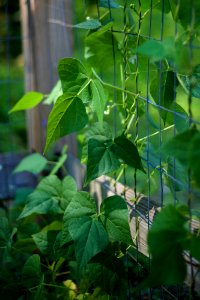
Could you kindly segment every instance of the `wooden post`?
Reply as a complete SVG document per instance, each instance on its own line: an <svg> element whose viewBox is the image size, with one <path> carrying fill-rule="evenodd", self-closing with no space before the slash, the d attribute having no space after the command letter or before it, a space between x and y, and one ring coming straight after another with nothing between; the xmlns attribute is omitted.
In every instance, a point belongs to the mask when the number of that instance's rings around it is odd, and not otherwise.
<svg viewBox="0 0 200 300"><path fill-rule="evenodd" d="M33 90L48 94L58 79L57 72L57 66L59 59L63 57L72 56L72 33L70 28L51 23L49 19L55 19L63 23L71 24L71 0L20 0L22 21L24 58L25 68L25 83L26 91L30 91ZM35 150L41 153L44 149L46 134L47 117L50 110L49 106L40 105L27 113L28 138L29 142L29 150ZM76 154L76 145L74 137L71 136L64 139L60 144L68 143L70 152Z"/></svg>

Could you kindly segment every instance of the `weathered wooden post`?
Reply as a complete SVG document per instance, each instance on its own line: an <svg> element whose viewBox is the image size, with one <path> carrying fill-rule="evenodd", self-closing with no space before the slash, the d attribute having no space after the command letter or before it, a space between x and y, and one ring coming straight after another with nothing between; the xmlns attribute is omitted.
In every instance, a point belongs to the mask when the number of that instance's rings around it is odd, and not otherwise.
<svg viewBox="0 0 200 300"><path fill-rule="evenodd" d="M58 24L49 22L52 19L58 20L62 23L71 24L71 0L20 0L22 21L24 58L25 68L25 85L26 91L36 90L45 94L48 94L58 79L57 74L57 64L60 58L68 56L72 56L72 30ZM43 151L45 142L46 132L47 117L50 109L49 106L39 105L38 107L28 112L27 113L27 122L28 132L29 150L35 150L39 152ZM61 147L66 142L69 146L69 151L75 155L76 151L76 145L74 137L70 136L59 143Z"/></svg>

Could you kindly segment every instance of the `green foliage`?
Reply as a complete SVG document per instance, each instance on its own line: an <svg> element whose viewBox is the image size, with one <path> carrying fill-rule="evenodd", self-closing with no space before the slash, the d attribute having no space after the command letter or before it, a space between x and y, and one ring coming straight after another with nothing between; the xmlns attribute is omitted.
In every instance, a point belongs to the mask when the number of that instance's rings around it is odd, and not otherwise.
<svg viewBox="0 0 200 300"><path fill-rule="evenodd" d="M19 273L24 282L19 284L30 299L47 299L50 291L55 299L125 299L130 292L132 298L136 297L129 285L145 288L157 286L182 284L187 276L185 253L195 258L199 269L199 227L196 233L190 231L191 215L199 220L199 205L195 206L199 199L200 141L199 125L191 126L193 115L197 115L193 106L198 107L192 97L199 98L199 62L194 45L191 52L191 44L199 41L199 9L196 1L181 1L178 6L176 0L162 1L152 1L150 10L150 1L140 1L134 4L121 1L98 1L99 21L94 10L96 2L91 0L91 10L87 11L89 18L75 22L74 28L87 30L85 38L85 57L83 63L74 58L62 58L58 65L59 80L49 96L44 100L44 104L54 104L48 119L45 153L59 138L74 132L79 133L79 139L83 145L82 154L87 166L85 184L103 175L108 174L118 180L130 171L129 182L137 181L135 188L138 194L150 193L156 197L160 194L158 179L162 184L163 196L170 202L184 203L190 206L165 205L154 219L148 234L148 243L150 260L139 253L132 240L127 206L124 198L117 195L103 199L100 207L88 192L78 191L73 177L68 176L61 180L55 175L65 162L68 155L64 150L57 163L50 171L50 175L42 179L36 189L27 196L27 200L16 201L17 216L16 227L10 226L6 218L1 221L0 228L1 255L3 264L20 262ZM47 160L37 153L21 162L16 171L30 171L37 174L48 164ZM43 99L43 95L31 92L19 101L10 112L33 107ZM165 17L169 26L163 22L162 37L159 30L161 17ZM150 34L149 27L151 15L153 14L151 30L152 38L145 39ZM187 197L184 189L189 187L190 189ZM138 239L138 228L133 240ZM174 38L174 25L177 29L177 34ZM149 275L149 261L152 269ZM127 34L121 34L121 28ZM143 166L142 159L147 160Z"/></svg>
<svg viewBox="0 0 200 300"><path fill-rule="evenodd" d="M44 96L43 94L36 92L28 92L27 94L22 97L10 111L9 113L12 113L17 111L30 109L36 106L43 100Z"/></svg>
<svg viewBox="0 0 200 300"><path fill-rule="evenodd" d="M20 163L14 170L13 172L15 173L24 172L24 171L34 173L32 174L37 174L41 172L45 167L47 164L47 159L38 153L34 153L24 158Z"/></svg>

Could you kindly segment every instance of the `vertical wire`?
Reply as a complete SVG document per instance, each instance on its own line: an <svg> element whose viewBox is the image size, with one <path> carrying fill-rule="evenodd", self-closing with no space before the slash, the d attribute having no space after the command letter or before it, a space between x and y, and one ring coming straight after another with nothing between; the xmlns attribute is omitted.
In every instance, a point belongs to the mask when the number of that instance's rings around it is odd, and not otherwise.
<svg viewBox="0 0 200 300"><path fill-rule="evenodd" d="M122 80L123 88L125 92L123 92L123 106L125 118L124 127L124 132L126 131L127 127L127 95L126 90L127 70L127 51L128 43L127 24L127 0L125 0L123 12L123 24L124 22L123 34L123 76ZM128 254L126 251L126 259L127 273L128 279L127 277L128 284L127 299L131 299L131 284L129 276L129 268L128 266L129 262L128 258ZM126 186L127 182L126 179L126 170L124 165L123 167L123 178L124 190L123 192L124 196L125 201L126 199Z"/></svg>
<svg viewBox="0 0 200 300"><path fill-rule="evenodd" d="M161 149L162 143L162 115L161 117L162 109L163 109L161 101L162 93L162 82L163 76L162 72L163 68L163 63L161 60L160 64L159 73L159 92L158 96L159 112L159 149ZM163 181L162 162L162 156L159 150L159 168L160 186L160 205L162 208L164 203L163 185ZM161 18L160 39L162 42L163 38L164 22L164 0L162 0L161 5L162 5ZM161 296L163 300L164 298L164 292L162 286L161 288L161 293L160 298Z"/></svg>
<svg viewBox="0 0 200 300"><path fill-rule="evenodd" d="M135 215L136 239L135 238L136 244L136 259L138 265L139 259L139 242L138 237L139 227L139 223L137 209L137 171L135 168L134 175L134 185L135 205ZM141 31L142 15L141 4L141 0L138 0L138 6L139 4L138 13L138 26L136 40L136 49L138 48L139 44L140 35ZM136 104L135 102L136 116L136 121L135 128L136 126L135 133L135 143L137 147L137 143L139 128L138 123L139 119L138 110L138 97L135 98ZM135 83L136 95L140 94L139 93L139 58L137 54L136 65L136 70ZM139 292L139 299L141 299L141 289ZM139 268L138 270L138 277L139 275Z"/></svg>
<svg viewBox="0 0 200 300"><path fill-rule="evenodd" d="M162 72L163 64L161 60L160 64L159 73L159 93L158 97L159 111L159 148L161 148L162 142L162 119L161 115L162 109L161 103L162 91L162 80L163 76ZM160 202L161 208L163 205L163 186L162 167L162 158L160 153L159 155L159 164L160 182ZM160 37L161 42L163 39L164 21L164 0L162 0L162 13L161 22Z"/></svg>
<svg viewBox="0 0 200 300"><path fill-rule="evenodd" d="M111 26L111 39L112 47L113 65L113 85L116 86L116 79L117 75L116 70L116 59L115 46L113 32L113 26ZM113 100L114 107L113 111L114 127L114 136L116 136L117 132L117 108L116 110L117 94L116 89L114 89L113 94ZM112 16L111 5L110 0L108 0L109 17L111 21L112 20ZM116 182L116 175L115 173L114 178L115 182L114 187L115 194L117 193Z"/></svg>
<svg viewBox="0 0 200 300"><path fill-rule="evenodd" d="M188 201L187 201L189 212L189 229L191 233L192 231L192 214L191 210L192 196L192 186L191 169L189 169L188 172ZM191 25L190 23L191 28L190 29L189 50L190 62L192 66L193 52L193 38L192 34L195 16L194 3L194 2L195 1L191 0L191 12L190 10L191 18ZM191 126L193 121L192 102L192 91L191 74L190 76L189 93L188 98L188 102L189 120L190 128ZM190 254L190 262L191 280L190 293L192 297L195 297L195 281L194 270L192 261L192 257Z"/></svg>
<svg viewBox="0 0 200 300"><path fill-rule="evenodd" d="M150 196L151 192L150 173L150 169L149 160L150 162L149 156L150 152L149 143L149 137L150 133L149 128L149 101L146 102L146 129L147 143L146 148L147 146L147 152L146 150L147 156L147 171L148 189L148 230L150 229L150 216L149 212L150 210ZM149 88L150 70L150 59L148 59L147 73L146 84L146 95L148 101L149 98ZM149 40L151 38L152 26L152 9L153 5L152 0L150 2L149 25L149 31L148 36ZM152 298L152 290L150 287L149 292L149 296L151 300ZM150 255L149 258L149 272L151 268L150 263Z"/></svg>

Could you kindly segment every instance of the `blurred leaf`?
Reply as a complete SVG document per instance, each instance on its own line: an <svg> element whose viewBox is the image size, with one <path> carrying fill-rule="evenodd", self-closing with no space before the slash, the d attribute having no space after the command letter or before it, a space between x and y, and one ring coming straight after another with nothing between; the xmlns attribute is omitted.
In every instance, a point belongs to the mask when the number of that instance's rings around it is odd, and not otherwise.
<svg viewBox="0 0 200 300"><path fill-rule="evenodd" d="M148 244L150 253L152 257L151 273L149 278L147 281L152 285L157 285L165 284L169 285L181 283L185 280L186 274L186 267L183 256L184 243L187 238L188 233L185 227L187 220L179 211L177 208L171 205L164 207L155 219L152 225L148 234Z"/></svg>
<svg viewBox="0 0 200 300"><path fill-rule="evenodd" d="M189 127L189 117L185 110L178 104L174 102L170 105L169 110L172 112L167 112L166 117L166 122L170 125L175 124L175 126L178 132L181 132L187 130ZM177 115L180 114L181 116Z"/></svg>
<svg viewBox="0 0 200 300"><path fill-rule="evenodd" d="M150 57L152 60L154 62L162 60L166 58L175 58L176 56L176 52L174 39L171 37L169 37L162 41L149 40L144 43L137 48L136 51L137 53Z"/></svg>
<svg viewBox="0 0 200 300"><path fill-rule="evenodd" d="M108 236L101 222L92 218L88 216L85 216L80 218L76 218L70 221L69 227L69 231L71 236L75 243L75 249L77 262L80 268L84 267L89 261L93 257L98 253L104 250L108 243Z"/></svg>
<svg viewBox="0 0 200 300"><path fill-rule="evenodd" d="M189 143L188 154L188 158L189 164L191 168L192 172L198 186L200 186L200 133L198 132L199 133L195 134L191 141L192 142L188 141L186 142Z"/></svg>
<svg viewBox="0 0 200 300"><path fill-rule="evenodd" d="M100 7L109 8L119 8L120 6L116 1L112 0L100 0L100 4L99 5Z"/></svg>
<svg viewBox="0 0 200 300"><path fill-rule="evenodd" d="M47 160L45 157L38 153L34 153L28 156L27 156L23 159L21 161L14 170L13 173L26 172L30 172L34 174L38 174L42 171L43 171L46 166L48 161Z"/></svg>
<svg viewBox="0 0 200 300"><path fill-rule="evenodd" d="M36 92L29 92L23 96L9 112L10 113L11 113L22 110L27 110L32 108L36 106L43 100L44 96L43 94Z"/></svg>
<svg viewBox="0 0 200 300"><path fill-rule="evenodd" d="M88 121L88 117L86 113L85 107L81 100L72 93L66 93L59 97L54 106L48 118L47 133L47 137L44 152L46 152L52 144L54 142L61 137L66 135L80 130L86 125Z"/></svg>
<svg viewBox="0 0 200 300"><path fill-rule="evenodd" d="M150 91L151 95L156 103L160 106L169 109L171 104L172 104L176 97L176 92L177 82L175 73L171 71L166 71L168 72L163 72L160 74L158 73L157 77L151 82ZM159 111L163 120L164 124L165 124L168 112L161 109L160 108Z"/></svg>
<svg viewBox="0 0 200 300"><path fill-rule="evenodd" d="M92 30L100 28L102 25L100 21L95 19L89 19L84 22L83 22L72 26L75 28L84 29Z"/></svg>
<svg viewBox="0 0 200 300"><path fill-rule="evenodd" d="M88 35L85 40L86 47L85 48L85 57L89 64L94 68L104 71L112 67L113 63L113 50L115 53L115 58L116 62L119 62L120 58L120 53L117 40L112 32L108 31L112 25L112 23L108 24L97 31Z"/></svg>
<svg viewBox="0 0 200 300"><path fill-rule="evenodd" d="M62 89L61 82L59 79L58 81L54 87L51 92L47 97L43 103L46 104L50 105L51 104L55 104L55 103L58 98L58 97L62 95Z"/></svg>
<svg viewBox="0 0 200 300"><path fill-rule="evenodd" d="M198 260L200 263L200 238L199 236L195 236L193 235L191 240L190 249L191 256Z"/></svg>
<svg viewBox="0 0 200 300"><path fill-rule="evenodd" d="M198 132L196 129L189 129L191 130L184 131L184 132L177 135L171 139L163 146L161 150L163 151L163 153L170 155L168 156L173 156L186 166L188 166L188 153L189 149L192 139Z"/></svg>
<svg viewBox="0 0 200 300"><path fill-rule="evenodd" d="M194 69L192 75L190 76L179 74L178 73L178 78L180 82L187 94L189 94L191 88L191 93L193 97L200 98L200 65L197 65Z"/></svg>
<svg viewBox="0 0 200 300"><path fill-rule="evenodd" d="M40 285L42 282L42 275L40 263L40 256L36 254L35 254L28 258L23 268L22 272L22 276L23 284L28 288L34 287Z"/></svg>
<svg viewBox="0 0 200 300"><path fill-rule="evenodd" d="M122 198L118 196L114 196L104 199L101 205L101 212L100 217L103 224L108 234L111 241L115 241L120 242L127 244L131 244L132 240L130 230L128 219L128 211L127 206L123 198Z"/></svg>

